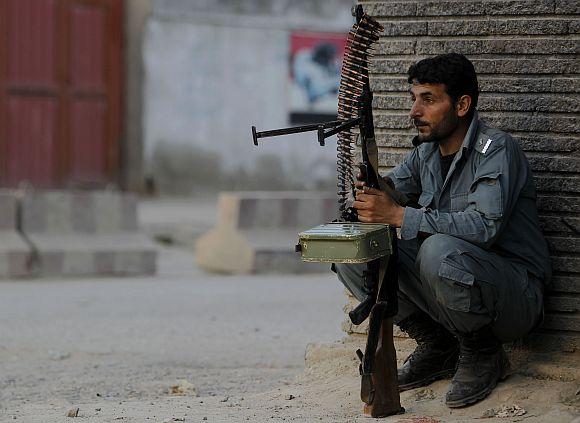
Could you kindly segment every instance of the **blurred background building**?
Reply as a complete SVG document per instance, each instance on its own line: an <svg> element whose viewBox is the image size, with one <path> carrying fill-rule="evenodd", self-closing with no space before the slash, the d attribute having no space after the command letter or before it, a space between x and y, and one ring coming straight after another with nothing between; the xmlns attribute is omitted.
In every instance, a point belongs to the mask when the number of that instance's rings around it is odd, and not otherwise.
<svg viewBox="0 0 580 423"><path fill-rule="evenodd" d="M293 124L336 116L339 63L347 32L352 24L351 0L318 1L314 0L225 1L160 0L152 2L152 12L145 29L143 50L145 66L144 97L144 140L145 176L160 193L185 193L208 189L275 189L329 187L333 185L336 156L334 144L321 149L313 133L268 141L256 149L251 140L251 124L263 129L283 127ZM301 96L300 83L307 94Z"/></svg>
<svg viewBox="0 0 580 423"><path fill-rule="evenodd" d="M351 0L316 1L262 0L229 1L181 0L7 0L0 2L0 187L15 187L25 182L37 188L101 188L111 185L137 192L149 191L170 194L190 194L206 190L248 188L274 189L331 186L334 174L335 146L320 148L311 135L299 135L290 140L268 142L259 148L252 146L250 128L252 124L263 130L307 121L332 118L336 107L337 76L346 32L351 25Z"/></svg>

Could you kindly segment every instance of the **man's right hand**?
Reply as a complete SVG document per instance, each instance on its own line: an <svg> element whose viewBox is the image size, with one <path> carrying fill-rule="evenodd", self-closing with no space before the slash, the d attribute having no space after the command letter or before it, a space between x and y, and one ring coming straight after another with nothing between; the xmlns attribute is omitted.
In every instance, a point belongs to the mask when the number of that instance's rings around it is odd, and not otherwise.
<svg viewBox="0 0 580 423"><path fill-rule="evenodd" d="M362 190L365 185L366 187L366 183L364 179L366 177L360 171L356 176L355 186L357 189ZM386 184L386 185L394 191L396 191L394 184L391 179L387 176L379 176Z"/></svg>
<svg viewBox="0 0 580 423"><path fill-rule="evenodd" d="M385 183L388 189L384 190L392 199L400 205L404 206L408 201L406 197L401 193L397 191L393 182L388 176L379 176ZM364 176L360 171L356 176L357 180L355 182L355 188L362 191L367 184L364 180Z"/></svg>

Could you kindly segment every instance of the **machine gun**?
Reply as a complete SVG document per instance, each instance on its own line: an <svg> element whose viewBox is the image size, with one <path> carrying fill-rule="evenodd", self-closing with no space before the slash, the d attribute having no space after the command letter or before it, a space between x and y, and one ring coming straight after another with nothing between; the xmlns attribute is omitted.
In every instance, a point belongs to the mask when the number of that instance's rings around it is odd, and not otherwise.
<svg viewBox="0 0 580 423"><path fill-rule="evenodd" d="M365 353L357 349L357 354L361 362L359 368L361 376L361 399L365 403L364 413L372 417L381 417L405 412L401 406L398 388L396 355L393 342L393 318L398 312L397 296L398 284L397 266L398 256L396 229L384 224L360 223L355 209L347 205L355 196L354 172L355 167L353 150L359 137L363 161L357 166L367 186L384 190L401 204L405 200L388 186L378 174L378 152L375 139L372 110L372 94L369 83L368 59L371 54L373 44L379 40L379 35L384 29L379 23L364 13L360 4L353 11L357 21L348 34L341 72L341 78L338 96L338 120L330 122L259 132L252 126L253 144L258 145L261 138L315 131L320 145L325 145L326 138L337 134L337 171L338 219L334 221L300 233L296 251L301 253L301 260L309 262L350 263L367 263L367 268L364 274L364 290L367 297L348 315L356 326L369 317L369 327Z"/></svg>

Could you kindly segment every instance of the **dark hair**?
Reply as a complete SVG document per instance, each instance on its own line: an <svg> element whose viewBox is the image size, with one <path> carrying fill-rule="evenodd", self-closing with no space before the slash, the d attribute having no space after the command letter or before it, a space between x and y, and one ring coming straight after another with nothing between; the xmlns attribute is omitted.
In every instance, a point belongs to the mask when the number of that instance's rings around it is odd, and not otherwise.
<svg viewBox="0 0 580 423"><path fill-rule="evenodd" d="M473 65L464 55L456 53L449 53L421 60L410 67L408 71L408 82L412 84L414 80L422 84L427 83L437 84L440 83L445 85L447 94L450 96L454 103L463 95L469 95L472 101L468 116L472 116L477 105L479 93L478 84L476 73Z"/></svg>

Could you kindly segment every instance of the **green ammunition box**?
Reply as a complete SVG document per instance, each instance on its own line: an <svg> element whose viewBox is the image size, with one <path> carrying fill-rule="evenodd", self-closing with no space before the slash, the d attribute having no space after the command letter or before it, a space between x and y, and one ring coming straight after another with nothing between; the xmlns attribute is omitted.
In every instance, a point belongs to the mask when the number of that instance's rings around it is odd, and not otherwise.
<svg viewBox="0 0 580 423"><path fill-rule="evenodd" d="M305 262L356 263L364 263L391 253L391 237L388 225L384 224L335 222L320 225L299 234L299 243L295 249L301 253L301 260Z"/></svg>

